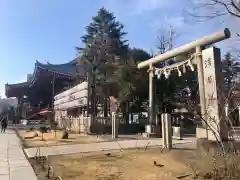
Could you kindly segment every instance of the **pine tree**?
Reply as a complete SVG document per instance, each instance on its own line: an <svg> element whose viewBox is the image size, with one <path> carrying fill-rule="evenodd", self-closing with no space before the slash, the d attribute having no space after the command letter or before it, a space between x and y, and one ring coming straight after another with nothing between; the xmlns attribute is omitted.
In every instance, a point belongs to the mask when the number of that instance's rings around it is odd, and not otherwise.
<svg viewBox="0 0 240 180"><path fill-rule="evenodd" d="M98 74L97 78L100 84L108 82L115 80L109 78L113 77L114 73L118 67L124 63L123 59L126 57L128 49L128 44L127 46L126 41L122 40L124 35L127 34L123 30L123 25L116 20L114 14L102 7L98 12L96 16L92 18L92 22L86 27L86 34L82 38L83 44L84 42L85 47L80 49L84 55L87 60L91 62L95 69Z"/></svg>
<svg viewBox="0 0 240 180"><path fill-rule="evenodd" d="M151 56L145 51L141 49L134 48L129 50L129 55L128 60L125 65L124 68L121 68L121 72L119 72L119 78L118 97L123 115L123 117L127 124L129 116L129 113L137 113L141 114L141 112L145 111L143 106L145 105L148 100L148 73L146 69L139 69L137 68L137 64L142 61L144 61L151 58Z"/></svg>
<svg viewBox="0 0 240 180"><path fill-rule="evenodd" d="M116 96L117 94L118 75L117 72L124 66L128 51L128 46L127 41L123 40L124 35L127 34L123 30L124 26L119 22L116 19L113 13L109 11L102 7L97 13L97 15L92 18L92 22L86 27L86 35L82 36L83 48L76 48L82 55L82 60L87 61L91 64L92 75L93 79L92 82L96 88L97 93L101 95L104 99L105 103L105 115L106 117L107 102L107 98L112 95ZM93 86L92 89L95 89Z"/></svg>

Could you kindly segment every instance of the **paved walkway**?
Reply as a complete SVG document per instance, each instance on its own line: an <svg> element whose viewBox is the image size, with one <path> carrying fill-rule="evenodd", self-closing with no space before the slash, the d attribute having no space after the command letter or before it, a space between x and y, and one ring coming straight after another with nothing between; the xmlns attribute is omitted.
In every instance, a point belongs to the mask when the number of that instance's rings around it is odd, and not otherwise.
<svg viewBox="0 0 240 180"><path fill-rule="evenodd" d="M25 156L22 149L20 140L19 139L13 130L7 130L6 133L0 133L0 180L27 180L25 179L33 180L37 180L37 178L29 162Z"/></svg>
<svg viewBox="0 0 240 180"><path fill-rule="evenodd" d="M37 154L41 156L58 155L70 154L79 153L83 153L101 151L118 150L122 149L126 149L150 146L160 146L162 145L162 141L159 137L159 139L145 140L126 140L111 142L104 142L85 144L64 145L47 147L33 148L28 148L23 150L26 152L27 157L35 157L36 155ZM193 143L195 139L196 138L186 138L183 140L173 140L173 145L176 144Z"/></svg>

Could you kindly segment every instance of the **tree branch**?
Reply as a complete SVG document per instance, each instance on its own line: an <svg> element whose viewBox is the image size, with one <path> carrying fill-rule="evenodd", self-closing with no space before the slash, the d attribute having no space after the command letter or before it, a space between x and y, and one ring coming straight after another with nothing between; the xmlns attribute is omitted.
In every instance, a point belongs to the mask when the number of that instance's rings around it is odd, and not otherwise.
<svg viewBox="0 0 240 180"><path fill-rule="evenodd" d="M235 1L233 0L231 0L231 3L234 8L238 11L240 12L240 7L237 6L239 5L235 4Z"/></svg>
<svg viewBox="0 0 240 180"><path fill-rule="evenodd" d="M240 14L236 13L231 10L230 9L228 4L227 6L227 3L222 2L218 0L211 0L213 1L220 5L222 5L228 12L229 13L232 15L237 17L240 18ZM231 4L233 5L234 9L235 9L240 12L238 9L238 7L234 4L236 3L233 3L233 0L231 0ZM236 6L237 8L235 8Z"/></svg>
<svg viewBox="0 0 240 180"><path fill-rule="evenodd" d="M240 7L235 3L234 0L230 0L226 1L222 0L207 0L209 1L200 2L196 5L194 5L194 13L189 13L189 15L195 18L210 20L211 19L229 14L235 17L240 18ZM210 13L210 14L205 15L205 12L204 15L199 15L196 13L196 9L207 9L208 7L211 12ZM217 9L218 7L222 9Z"/></svg>

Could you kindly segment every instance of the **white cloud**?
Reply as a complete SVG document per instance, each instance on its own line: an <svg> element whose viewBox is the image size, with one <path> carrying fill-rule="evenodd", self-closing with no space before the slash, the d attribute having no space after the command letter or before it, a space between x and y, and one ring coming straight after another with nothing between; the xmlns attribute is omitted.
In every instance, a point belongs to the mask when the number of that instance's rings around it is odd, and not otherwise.
<svg viewBox="0 0 240 180"><path fill-rule="evenodd" d="M166 17L165 20L166 23L176 28L182 27L185 23L185 21L184 17L180 16L174 16L170 17Z"/></svg>
<svg viewBox="0 0 240 180"><path fill-rule="evenodd" d="M151 11L163 8L167 5L169 1L165 0L137 0L134 4L133 13L137 14L141 14L145 12Z"/></svg>
<svg viewBox="0 0 240 180"><path fill-rule="evenodd" d="M164 8L170 4L171 4L171 2L167 0L127 0L116 1L110 0L105 0L103 5L111 9L116 13L117 13L119 17L119 14L124 14L129 16L129 15L133 14L138 15L142 14L146 12L152 11ZM126 12L128 13L125 13Z"/></svg>
<svg viewBox="0 0 240 180"><path fill-rule="evenodd" d="M150 26L155 29L157 30L161 29L165 29L165 28L169 29L169 26L171 26L175 29L181 28L184 24L185 26L185 20L183 16L166 16L162 19L158 20L153 20L155 21L150 22Z"/></svg>

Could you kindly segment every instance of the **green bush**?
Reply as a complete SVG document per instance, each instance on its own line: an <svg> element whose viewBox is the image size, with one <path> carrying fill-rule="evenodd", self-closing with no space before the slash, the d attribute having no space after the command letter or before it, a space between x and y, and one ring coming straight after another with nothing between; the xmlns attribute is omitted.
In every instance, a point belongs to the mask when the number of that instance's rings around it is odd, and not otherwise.
<svg viewBox="0 0 240 180"><path fill-rule="evenodd" d="M42 133L46 133L48 130L49 129L45 126L41 126L39 129L40 132Z"/></svg>

